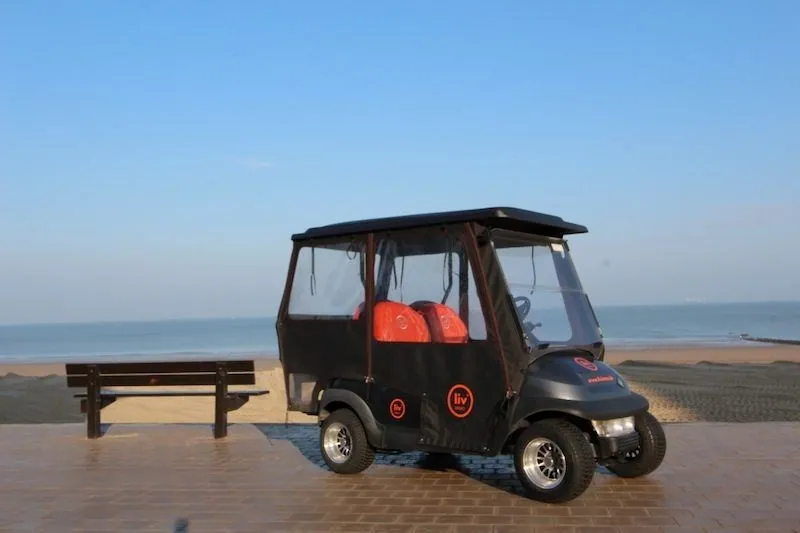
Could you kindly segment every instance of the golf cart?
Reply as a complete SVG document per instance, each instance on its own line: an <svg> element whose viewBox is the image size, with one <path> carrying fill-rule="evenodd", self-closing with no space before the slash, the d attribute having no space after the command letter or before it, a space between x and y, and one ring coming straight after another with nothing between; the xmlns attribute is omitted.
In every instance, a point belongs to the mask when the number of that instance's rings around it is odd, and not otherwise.
<svg viewBox="0 0 800 533"><path fill-rule="evenodd" d="M514 208L488 208L355 221L313 228L292 236L293 248L276 326L289 410L317 416L321 426L320 451L330 470L342 474L360 473L372 463L376 453L419 451L485 455L512 454L517 475L530 498L547 502L565 502L580 496L590 485L597 463L622 477L644 476L658 468L666 452L665 436L645 397L631 391L623 378L604 362L604 345L598 322L573 264L564 236L587 232L586 228L552 216Z"/></svg>

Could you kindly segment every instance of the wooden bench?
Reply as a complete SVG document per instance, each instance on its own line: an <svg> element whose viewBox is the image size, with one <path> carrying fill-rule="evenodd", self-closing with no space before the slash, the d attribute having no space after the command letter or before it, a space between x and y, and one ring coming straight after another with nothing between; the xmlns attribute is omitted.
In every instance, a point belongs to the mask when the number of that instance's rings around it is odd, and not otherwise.
<svg viewBox="0 0 800 533"><path fill-rule="evenodd" d="M235 391L228 391L229 385L254 385L256 381L254 360L225 361L126 362L122 363L66 364L67 386L71 388L85 388L87 392L73 395L81 400L81 412L87 414L87 438L92 439L100 438L100 410L119 398L132 397L215 396L214 438L223 438L227 436L227 413L239 409L253 396L268 394L266 389ZM205 386L214 386L214 390L140 390L149 387L159 386L188 387ZM105 387L136 387L140 389L130 391L106 390Z"/></svg>

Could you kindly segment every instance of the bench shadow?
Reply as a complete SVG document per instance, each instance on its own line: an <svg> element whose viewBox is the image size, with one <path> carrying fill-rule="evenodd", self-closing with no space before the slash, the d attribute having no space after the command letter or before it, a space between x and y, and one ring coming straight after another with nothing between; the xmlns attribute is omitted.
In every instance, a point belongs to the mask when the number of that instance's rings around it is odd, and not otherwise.
<svg viewBox="0 0 800 533"><path fill-rule="evenodd" d="M518 480L511 456L507 455L492 457L442 453L408 452L392 454L376 454L374 464L434 472L455 472L481 483L491 488L516 496L524 497L524 492ZM319 428L313 424L268 424L254 424L268 439L288 441L311 463L323 470L330 471L324 461L319 449ZM619 479L603 467L598 467L596 474L598 478L607 481Z"/></svg>
<svg viewBox="0 0 800 533"><path fill-rule="evenodd" d="M163 423L131 422L102 422L100 425L100 437L94 441L102 441L107 435L114 437L113 432L120 431L123 436L125 432L134 431L138 428L145 426L149 428L156 427L173 427L198 428L203 428L208 437L219 442L224 442L231 437L231 429L238 425L243 426L250 426L250 423L228 423L228 435L220 439L214 439L214 424L201 422L175 422ZM86 431L85 426L86 422L83 420L82 434L85 438ZM93 439L86 439L91 441Z"/></svg>

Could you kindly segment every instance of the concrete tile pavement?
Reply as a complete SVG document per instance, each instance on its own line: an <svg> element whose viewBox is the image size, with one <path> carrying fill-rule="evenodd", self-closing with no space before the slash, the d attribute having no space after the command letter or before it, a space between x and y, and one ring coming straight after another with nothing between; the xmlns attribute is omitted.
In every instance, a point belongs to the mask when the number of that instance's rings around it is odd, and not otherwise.
<svg viewBox="0 0 800 533"><path fill-rule="evenodd" d="M536 503L522 497L509 458L432 458L419 453L384 456L361 476L336 476L321 466L316 427L299 425L233 425L225 441L214 441L209 425L114 425L101 440L87 441L83 425L0 425L0 532L139 531L173 533L177 519L188 519L187 533L213 532L346 531L434 533L647 532L675 531L708 532L751 531L762 533L800 531L800 423L732 424L697 423L666 425L670 445L662 468L647 479L621 480L599 469L593 485L581 499L559 506Z"/></svg>

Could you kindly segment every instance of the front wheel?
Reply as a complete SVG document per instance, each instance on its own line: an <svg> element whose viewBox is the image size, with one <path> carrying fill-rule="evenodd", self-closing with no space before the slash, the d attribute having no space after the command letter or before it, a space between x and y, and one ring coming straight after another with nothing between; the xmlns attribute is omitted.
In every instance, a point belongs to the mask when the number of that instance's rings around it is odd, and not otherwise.
<svg viewBox="0 0 800 533"><path fill-rule="evenodd" d="M335 411L328 416L322 424L320 436L320 450L324 461L331 470L340 474L356 474L368 468L374 460L375 451L369 443L363 425L357 415L349 409L344 408Z"/></svg>
<svg viewBox="0 0 800 533"><path fill-rule="evenodd" d="M572 500L580 496L591 484L596 464L592 447L579 428L567 421L556 419L548 419L534 423L521 434L515 446L515 468L520 481L531 499L551 503L560 503Z"/></svg>
<svg viewBox="0 0 800 533"><path fill-rule="evenodd" d="M606 464L606 468L617 476L625 478L632 478L644 476L653 472L661 465L666 453L666 437L660 422L650 412L646 412L636 417L635 428L640 437L640 445L635 449L624 454L621 458L613 460Z"/></svg>

